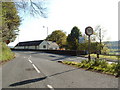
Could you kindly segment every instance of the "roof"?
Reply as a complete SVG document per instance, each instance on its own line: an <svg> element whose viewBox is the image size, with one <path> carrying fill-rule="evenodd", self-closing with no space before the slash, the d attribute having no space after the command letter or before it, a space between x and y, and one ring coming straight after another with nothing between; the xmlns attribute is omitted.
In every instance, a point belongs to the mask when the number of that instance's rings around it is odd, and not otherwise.
<svg viewBox="0 0 120 90"><path fill-rule="evenodd" d="M30 41L24 42L20 42L14 47L19 46L36 46L42 43L44 40L37 40L35 41Z"/></svg>
<svg viewBox="0 0 120 90"><path fill-rule="evenodd" d="M50 41L48 41L48 43L50 46L48 47L57 47L55 46L59 47L57 43Z"/></svg>

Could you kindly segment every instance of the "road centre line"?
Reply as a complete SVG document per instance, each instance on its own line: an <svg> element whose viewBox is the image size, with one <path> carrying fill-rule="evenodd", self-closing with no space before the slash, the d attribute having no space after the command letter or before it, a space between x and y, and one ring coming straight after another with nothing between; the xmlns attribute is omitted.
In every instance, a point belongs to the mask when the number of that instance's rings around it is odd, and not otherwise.
<svg viewBox="0 0 120 90"><path fill-rule="evenodd" d="M33 62L29 59L28 61L31 63Z"/></svg>
<svg viewBox="0 0 120 90"><path fill-rule="evenodd" d="M39 74L40 72L37 67L33 64L32 64L35 69Z"/></svg>
<svg viewBox="0 0 120 90"><path fill-rule="evenodd" d="M46 86L52 90L54 90L54 88L50 85L48 85Z"/></svg>
<svg viewBox="0 0 120 90"><path fill-rule="evenodd" d="M31 54L28 58L29 60L31 58Z"/></svg>
<svg viewBox="0 0 120 90"><path fill-rule="evenodd" d="M30 59L31 55L30 56L28 59L28 60L33 66L38 73L40 73L40 72L36 66L34 65Z"/></svg>

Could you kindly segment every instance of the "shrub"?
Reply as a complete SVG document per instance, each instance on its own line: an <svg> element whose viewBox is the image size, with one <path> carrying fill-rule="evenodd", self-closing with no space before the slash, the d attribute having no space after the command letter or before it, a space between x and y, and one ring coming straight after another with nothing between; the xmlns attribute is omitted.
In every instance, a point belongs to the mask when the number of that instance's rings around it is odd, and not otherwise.
<svg viewBox="0 0 120 90"><path fill-rule="evenodd" d="M103 60L99 61L99 64L101 68L107 68L108 63L107 62L106 60Z"/></svg>
<svg viewBox="0 0 120 90"><path fill-rule="evenodd" d="M63 62L69 65L74 65L81 68L91 69L95 71L102 72L108 74L116 75L119 76L120 74L120 63L113 63L109 64L106 60L95 59L97 60L92 60L88 62L88 60L84 60L80 63L68 61L65 61Z"/></svg>
<svg viewBox="0 0 120 90"><path fill-rule="evenodd" d="M96 71L101 71L99 72L103 71L101 67L102 66L96 66L92 68Z"/></svg>
<svg viewBox="0 0 120 90"><path fill-rule="evenodd" d="M88 62L88 60L82 60L81 64L82 63L87 64Z"/></svg>
<svg viewBox="0 0 120 90"><path fill-rule="evenodd" d="M80 68L81 68L85 65L82 63L78 63L76 66Z"/></svg>

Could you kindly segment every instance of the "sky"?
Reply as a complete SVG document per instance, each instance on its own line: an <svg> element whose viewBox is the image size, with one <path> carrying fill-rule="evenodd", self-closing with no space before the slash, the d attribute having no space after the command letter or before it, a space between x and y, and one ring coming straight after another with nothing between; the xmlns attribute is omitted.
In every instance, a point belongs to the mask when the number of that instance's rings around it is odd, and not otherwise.
<svg viewBox="0 0 120 90"><path fill-rule="evenodd" d="M77 26L84 35L85 31L85 29L88 25L89 26L93 27L93 31L97 25L100 25L102 28L102 30L106 30L104 41L117 41L118 39L118 1L120 0L45 0L49 2L47 3L48 9L48 18L37 17L33 17L29 15L22 15L23 20L24 19L21 23L20 27L19 28L20 30L19 35L14 42L10 43L9 46L15 46L18 42L27 41L38 40L42 40L46 38L47 36L47 27L48 29L48 34L50 34L55 30L62 30L67 33L65 34L67 35L69 34L74 26ZM45 26L44 28L42 27Z"/></svg>

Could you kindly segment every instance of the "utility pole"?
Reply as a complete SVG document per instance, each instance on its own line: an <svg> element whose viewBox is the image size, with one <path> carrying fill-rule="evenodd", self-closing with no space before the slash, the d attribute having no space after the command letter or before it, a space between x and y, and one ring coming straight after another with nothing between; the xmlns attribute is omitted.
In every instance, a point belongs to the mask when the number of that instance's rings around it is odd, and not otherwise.
<svg viewBox="0 0 120 90"><path fill-rule="evenodd" d="M48 36L48 26L47 28L47 38ZM47 42L47 51L48 49L48 40Z"/></svg>
<svg viewBox="0 0 120 90"><path fill-rule="evenodd" d="M99 40L97 53L97 58L99 58L99 54L101 54L101 49L102 41L101 28L100 26L97 26L96 31L98 31L98 38Z"/></svg>
<svg viewBox="0 0 120 90"><path fill-rule="evenodd" d="M100 53L101 55L101 43L102 45L101 40L102 42L101 35L101 29L100 27L99 33L100 45L99 55Z"/></svg>
<svg viewBox="0 0 120 90"><path fill-rule="evenodd" d="M48 43L46 39L47 44L46 46L48 51ZM47 29L47 37L48 35L48 27L46 27ZM45 26L42 27L45 28Z"/></svg>
<svg viewBox="0 0 120 90"><path fill-rule="evenodd" d="M19 45L19 33L18 36L18 50L20 48Z"/></svg>

